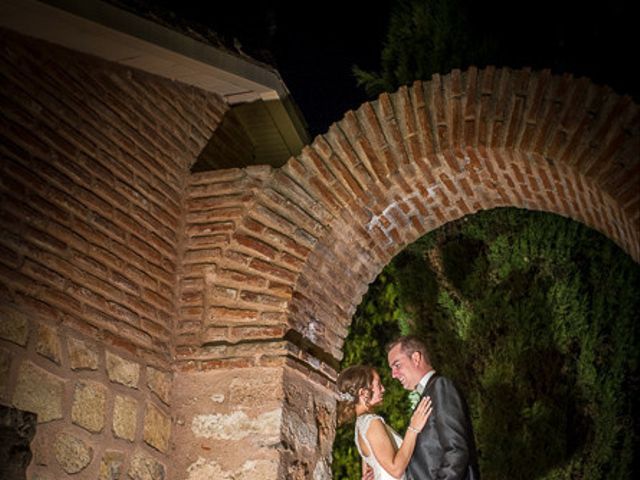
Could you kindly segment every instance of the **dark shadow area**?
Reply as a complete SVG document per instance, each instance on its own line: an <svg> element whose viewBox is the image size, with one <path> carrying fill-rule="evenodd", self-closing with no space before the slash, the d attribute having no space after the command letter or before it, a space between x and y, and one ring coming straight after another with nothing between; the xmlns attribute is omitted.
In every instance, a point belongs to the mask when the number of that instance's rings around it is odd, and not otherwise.
<svg viewBox="0 0 640 480"><path fill-rule="evenodd" d="M0 478L7 480L22 480L26 479L26 470L32 458L30 443L34 436L36 431L37 415L34 413L23 411L10 407L4 405L0 405Z"/></svg>
<svg viewBox="0 0 640 480"><path fill-rule="evenodd" d="M637 424L638 366L640 347L637 319L640 311L640 266L607 238L577 222L551 214L507 208L481 212L454 222L424 236L397 255L374 282L357 311L345 348L343 367L356 363L372 363L382 372L389 373L385 358L372 355L398 331L417 333L429 344L432 362L438 372L453 379L463 391L470 406L483 479L574 479L635 478L637 471ZM347 462L359 460L353 444L353 429L347 425L345 433L339 433L334 449L334 479L359 478ZM408 419L408 400L396 381L386 378L385 387L393 392L385 399L384 414L400 432ZM387 326L384 330L374 327L384 320Z"/></svg>

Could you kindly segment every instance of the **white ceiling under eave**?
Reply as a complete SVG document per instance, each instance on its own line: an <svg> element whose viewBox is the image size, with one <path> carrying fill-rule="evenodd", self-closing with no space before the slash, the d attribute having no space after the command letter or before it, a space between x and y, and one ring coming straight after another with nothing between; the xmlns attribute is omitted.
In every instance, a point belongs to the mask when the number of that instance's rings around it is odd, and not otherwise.
<svg viewBox="0 0 640 480"><path fill-rule="evenodd" d="M282 165L291 155L296 155L309 140L304 120L294 104L284 83L275 69L200 41L98 0L0 0L0 26L71 49L197 87L222 96L232 108L242 106L243 116L247 116L247 109L256 108L256 121L244 126L255 130L248 131L249 137L259 142L254 148L264 153L260 156L265 162L275 166Z"/></svg>

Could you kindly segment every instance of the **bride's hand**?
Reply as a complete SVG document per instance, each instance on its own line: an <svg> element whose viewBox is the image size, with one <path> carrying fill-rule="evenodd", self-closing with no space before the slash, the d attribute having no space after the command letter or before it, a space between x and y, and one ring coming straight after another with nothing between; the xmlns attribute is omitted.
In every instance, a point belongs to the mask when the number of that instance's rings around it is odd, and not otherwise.
<svg viewBox="0 0 640 480"><path fill-rule="evenodd" d="M430 397L424 397L419 403L414 412L411 418L410 422L410 426L414 429L421 431L425 425L432 411L431 401Z"/></svg>

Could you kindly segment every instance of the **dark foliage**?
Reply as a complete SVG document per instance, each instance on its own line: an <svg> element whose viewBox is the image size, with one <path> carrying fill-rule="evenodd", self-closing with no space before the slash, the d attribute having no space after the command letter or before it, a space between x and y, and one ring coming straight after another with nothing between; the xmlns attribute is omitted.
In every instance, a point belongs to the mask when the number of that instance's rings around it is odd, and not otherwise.
<svg viewBox="0 0 640 480"><path fill-rule="evenodd" d="M381 344L396 330L412 330L427 340L436 369L455 380L465 393L470 404L484 479L616 479L633 477L638 443L633 399L638 395L638 362L640 353L637 322L640 310L640 267L608 239L580 224L555 215L512 209L497 209L467 217L430 233L400 253L376 280L358 310L347 342L344 365L365 361L377 365L383 374L389 374ZM334 479L359 478L360 466L354 449L350 457L344 453L353 446L352 425L339 433L334 454ZM386 398L383 414L401 430L408 416L406 395L400 390ZM385 385L399 388L396 382L385 378Z"/></svg>
<svg viewBox="0 0 640 480"><path fill-rule="evenodd" d="M530 67L534 69L550 68L555 74L570 73L577 77L585 76L597 83L609 85L620 94L630 94L637 99L640 93L637 73L629 74L625 66L628 62L626 51L629 46L635 43L635 22L637 18L637 4L626 0L613 0L606 5L568 0L563 1L545 0L529 3L500 0L397 0L391 14L380 62L380 70L376 72L354 67L354 73L359 84L373 97L384 91L395 91L399 86L409 84L416 80L429 80L434 73L446 74L454 68L466 69L473 65L480 67L491 65L515 68Z"/></svg>

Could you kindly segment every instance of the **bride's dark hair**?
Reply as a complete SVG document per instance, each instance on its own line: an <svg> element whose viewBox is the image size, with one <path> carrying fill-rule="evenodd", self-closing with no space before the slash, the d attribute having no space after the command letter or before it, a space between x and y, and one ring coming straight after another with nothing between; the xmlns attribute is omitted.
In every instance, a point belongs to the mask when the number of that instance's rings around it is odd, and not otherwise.
<svg viewBox="0 0 640 480"><path fill-rule="evenodd" d="M358 402L359 395L358 392L363 388L370 391L374 376L374 368L367 365L356 365L347 368L339 374L337 381L337 388L339 396L337 407L337 418L338 426L346 423L355 417L355 407Z"/></svg>

